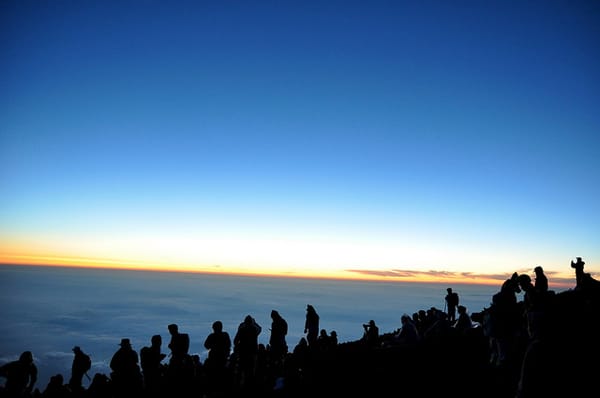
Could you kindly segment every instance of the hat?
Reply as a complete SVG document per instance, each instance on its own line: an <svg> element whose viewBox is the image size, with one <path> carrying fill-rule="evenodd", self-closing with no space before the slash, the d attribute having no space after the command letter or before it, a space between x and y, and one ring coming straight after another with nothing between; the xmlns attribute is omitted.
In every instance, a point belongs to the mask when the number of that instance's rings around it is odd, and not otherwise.
<svg viewBox="0 0 600 398"><path fill-rule="evenodd" d="M131 346L130 341L130 339L128 338L123 338L122 340L121 338L121 343L118 345L123 346Z"/></svg>

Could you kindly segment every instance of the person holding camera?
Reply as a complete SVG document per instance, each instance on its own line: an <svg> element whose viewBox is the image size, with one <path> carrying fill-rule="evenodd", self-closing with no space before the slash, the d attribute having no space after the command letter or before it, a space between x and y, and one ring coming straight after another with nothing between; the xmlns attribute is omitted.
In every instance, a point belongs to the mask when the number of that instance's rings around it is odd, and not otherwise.
<svg viewBox="0 0 600 398"><path fill-rule="evenodd" d="M374 347L378 345L379 339L379 329L376 325L374 320L370 320L368 324L363 324L364 331L363 340L366 344L366 345L370 347Z"/></svg>

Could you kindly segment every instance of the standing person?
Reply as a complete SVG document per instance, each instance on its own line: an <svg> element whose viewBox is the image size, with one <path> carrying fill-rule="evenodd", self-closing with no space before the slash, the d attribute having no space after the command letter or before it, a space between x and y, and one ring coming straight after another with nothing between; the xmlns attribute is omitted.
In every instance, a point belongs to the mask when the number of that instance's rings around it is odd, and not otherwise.
<svg viewBox="0 0 600 398"><path fill-rule="evenodd" d="M145 346L140 351L140 357L145 389L150 396L158 396L160 391L163 374L163 365L161 361L166 358L166 354L161 352L162 339L161 335L153 335L151 338L151 346Z"/></svg>
<svg viewBox="0 0 600 398"><path fill-rule="evenodd" d="M238 382L241 387L245 387L253 383L255 374L258 349L258 337L263 328L256 322L252 316L247 315L244 320L239 326L236 334L234 338L234 351L236 355L238 363L239 376Z"/></svg>
<svg viewBox="0 0 600 398"><path fill-rule="evenodd" d="M12 397L22 397L29 396L32 392L38 376L38 370L33 360L33 354L29 351L24 351L20 356L18 360L10 362L0 367L0 376L6 377L5 390L0 392L7 394L1 396Z"/></svg>
<svg viewBox="0 0 600 398"><path fill-rule="evenodd" d="M221 321L217 320L212 325L213 332L208 335L204 343L204 347L209 350L206 362L206 367L217 368L225 368L231 349L231 340L229 334L225 331L223 331L223 325Z"/></svg>
<svg viewBox="0 0 600 398"><path fill-rule="evenodd" d="M74 356L72 364L72 373L69 385L72 391L78 391L82 389L82 381L83 377L91 367L91 360L90 356L83 352L79 346L75 346L72 350L74 352Z"/></svg>
<svg viewBox="0 0 600 398"><path fill-rule="evenodd" d="M231 351L231 342L230 335L225 331L223 331L223 325L221 321L217 319L212 325L213 332L207 336L204 343L204 347L209 351L205 362L205 366L208 377L209 391L214 392L224 387L226 379L227 369L227 364Z"/></svg>
<svg viewBox="0 0 600 398"><path fill-rule="evenodd" d="M548 280L546 276L542 267L537 265L534 269L535 277L535 283L534 287L538 293L546 293L548 290Z"/></svg>
<svg viewBox="0 0 600 398"><path fill-rule="evenodd" d="M167 386L170 395L178 395L189 389L193 380L193 374L194 370L191 356L189 354L190 339L188 334L180 332L177 324L168 324L168 330L171 335L171 339L168 347L171 351L171 357L167 368L166 377Z"/></svg>
<svg viewBox="0 0 600 398"><path fill-rule="evenodd" d="M177 367L181 366L185 360L188 354L189 348L189 335L186 333L180 333L177 324L168 324L168 330L171 335L171 339L168 347L171 351L171 357L169 365L173 365Z"/></svg>
<svg viewBox="0 0 600 398"><path fill-rule="evenodd" d="M142 377L139 366L139 358L137 353L132 347L129 338L123 338L120 343L120 347L113 356L110 362L110 367L112 370L111 377L115 392L115 397L128 397L139 396L142 389Z"/></svg>
<svg viewBox="0 0 600 398"><path fill-rule="evenodd" d="M271 327L271 333L269 342L270 346L270 352L272 357L275 361L279 361L283 359L284 355L288 353L288 347L286 341L286 337L288 330L288 325L286 321L276 310L272 310L271 313L272 322Z"/></svg>
<svg viewBox="0 0 600 398"><path fill-rule="evenodd" d="M320 318L315 309L312 305L308 304L306 308L306 316L304 332L307 334L306 337L309 347L316 348L317 346L317 340L320 329L319 328L319 322Z"/></svg>
<svg viewBox="0 0 600 398"><path fill-rule="evenodd" d="M459 303L459 297L457 293L453 292L452 288L447 288L447 294L445 300L447 305L447 309L448 321L452 323L456 320L456 310Z"/></svg>

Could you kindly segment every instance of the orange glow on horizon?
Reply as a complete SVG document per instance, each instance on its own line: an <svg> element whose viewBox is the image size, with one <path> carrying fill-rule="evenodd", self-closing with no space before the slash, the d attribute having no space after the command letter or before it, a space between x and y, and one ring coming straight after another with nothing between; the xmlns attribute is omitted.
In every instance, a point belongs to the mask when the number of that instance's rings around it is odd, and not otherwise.
<svg viewBox="0 0 600 398"><path fill-rule="evenodd" d="M250 270L242 268L214 266L203 266L151 263L140 261L124 261L118 260L60 256L8 255L0 255L0 264L17 266L22 265L28 265L50 267L62 267L123 270L143 271L192 273L226 275L272 277L306 278L384 282L447 283L484 285L500 286L503 281L486 275L474 275L467 277L450 273L444 276L436 275L431 275L426 272L420 273L413 276L396 276L382 275L354 272L346 270L340 271L311 272L303 271L284 272L271 270ZM566 283L553 283L556 288L569 288L573 285Z"/></svg>

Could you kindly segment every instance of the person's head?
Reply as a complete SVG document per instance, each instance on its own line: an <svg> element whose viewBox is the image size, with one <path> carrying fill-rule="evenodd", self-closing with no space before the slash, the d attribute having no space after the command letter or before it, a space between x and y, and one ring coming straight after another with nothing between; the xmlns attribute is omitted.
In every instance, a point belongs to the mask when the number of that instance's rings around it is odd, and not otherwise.
<svg viewBox="0 0 600 398"><path fill-rule="evenodd" d="M537 274L539 274L543 273L543 268L541 266L537 266L534 268L534 272Z"/></svg>
<svg viewBox="0 0 600 398"><path fill-rule="evenodd" d="M33 356L31 352L29 351L23 351L18 360L23 363L29 364L33 363Z"/></svg>
<svg viewBox="0 0 600 398"><path fill-rule="evenodd" d="M526 290L531 284L531 278L529 275L525 274L520 274L518 277L518 282L520 287L524 290Z"/></svg>
<svg viewBox="0 0 600 398"><path fill-rule="evenodd" d="M213 331L216 332L221 332L223 329L223 325L221 321L217 320L212 325Z"/></svg>
<svg viewBox="0 0 600 398"><path fill-rule="evenodd" d="M276 318L280 315L279 314L276 310L272 310L271 313L271 318L275 319Z"/></svg>
<svg viewBox="0 0 600 398"><path fill-rule="evenodd" d="M130 338L122 338L120 344L121 348L131 348Z"/></svg>
<svg viewBox="0 0 600 398"><path fill-rule="evenodd" d="M162 337L159 335L153 335L151 338L151 342L153 346L160 346L162 343Z"/></svg>
<svg viewBox="0 0 600 398"><path fill-rule="evenodd" d="M457 308L458 313L461 314L466 313L466 307L462 305L459 305Z"/></svg>
<svg viewBox="0 0 600 398"><path fill-rule="evenodd" d="M75 353L79 353L81 352L81 348L78 346L74 346L72 350Z"/></svg>
<svg viewBox="0 0 600 398"><path fill-rule="evenodd" d="M178 325L176 324L172 324L168 325L168 331L172 334L177 334L178 332Z"/></svg>
<svg viewBox="0 0 600 398"><path fill-rule="evenodd" d="M250 325L254 323L254 320L251 315L247 315L244 320L244 322L245 324Z"/></svg>
<svg viewBox="0 0 600 398"><path fill-rule="evenodd" d="M448 293L452 293L452 288L448 288L446 289Z"/></svg>

